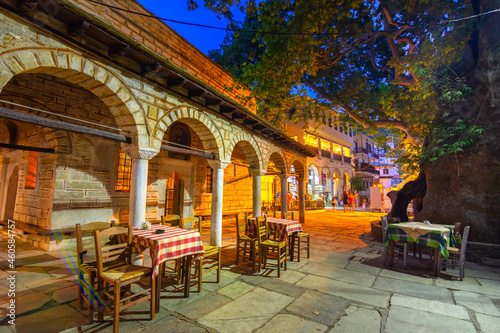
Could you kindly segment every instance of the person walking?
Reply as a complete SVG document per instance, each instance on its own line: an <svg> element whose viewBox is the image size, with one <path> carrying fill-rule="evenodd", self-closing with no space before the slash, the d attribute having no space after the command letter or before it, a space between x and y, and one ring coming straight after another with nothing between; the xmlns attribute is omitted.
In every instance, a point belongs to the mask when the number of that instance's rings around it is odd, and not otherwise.
<svg viewBox="0 0 500 333"><path fill-rule="evenodd" d="M349 200L347 192L344 192L342 198L344 208L344 212L347 212L348 208L349 201L347 200Z"/></svg>
<svg viewBox="0 0 500 333"><path fill-rule="evenodd" d="M348 198L349 200L349 206L351 211L354 212L354 196L352 192L349 192Z"/></svg>

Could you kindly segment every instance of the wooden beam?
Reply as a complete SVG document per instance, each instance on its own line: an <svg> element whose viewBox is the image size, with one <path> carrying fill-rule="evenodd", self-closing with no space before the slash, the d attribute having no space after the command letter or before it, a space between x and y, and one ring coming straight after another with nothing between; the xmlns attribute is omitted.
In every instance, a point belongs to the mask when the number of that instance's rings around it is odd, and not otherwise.
<svg viewBox="0 0 500 333"><path fill-rule="evenodd" d="M150 73L154 74L158 72L161 68L161 64L157 62L156 62L152 64L143 64L141 65L141 69L142 73L147 74L145 73Z"/></svg>
<svg viewBox="0 0 500 333"><path fill-rule="evenodd" d="M182 78L175 78L171 77L173 78L167 78L167 84L169 88L172 87L176 87L184 85L187 81L187 80L181 77Z"/></svg>
<svg viewBox="0 0 500 333"><path fill-rule="evenodd" d="M50 153L55 153L55 151L54 149L46 148L35 147L19 145L11 144L0 143L0 148L3 148L21 150L32 151Z"/></svg>
<svg viewBox="0 0 500 333"><path fill-rule="evenodd" d="M81 21L81 22L71 25L68 28L68 35L72 37L77 37L83 35L89 27L90 25L88 21Z"/></svg>
<svg viewBox="0 0 500 333"><path fill-rule="evenodd" d="M18 0L17 3L17 8L23 11L31 11L35 9L38 5L39 4L39 0Z"/></svg>
<svg viewBox="0 0 500 333"><path fill-rule="evenodd" d="M0 107L0 117L17 121L33 124L40 126L69 131L109 139L120 142L130 143L132 142L131 138L123 135L105 131L74 124L68 123L62 121L45 118L38 116L22 112Z"/></svg>
<svg viewBox="0 0 500 333"><path fill-rule="evenodd" d="M111 46L109 47L108 54L110 57L115 59L118 58L125 56L126 54L130 49L130 45L124 44L120 45Z"/></svg>
<svg viewBox="0 0 500 333"><path fill-rule="evenodd" d="M179 153L191 155L203 157L209 159L215 159L215 155L209 154L194 150L166 145L161 145L160 149L163 150L176 153Z"/></svg>

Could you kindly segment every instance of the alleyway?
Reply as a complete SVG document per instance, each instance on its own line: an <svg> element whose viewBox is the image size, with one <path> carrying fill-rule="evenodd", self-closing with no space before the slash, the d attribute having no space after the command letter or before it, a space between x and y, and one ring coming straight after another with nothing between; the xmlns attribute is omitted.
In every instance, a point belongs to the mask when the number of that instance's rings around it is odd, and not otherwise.
<svg viewBox="0 0 500 333"><path fill-rule="evenodd" d="M166 286L161 299L161 310L153 321L147 320L147 302L132 308L129 313L121 317L120 332L350 332L497 332L500 325L500 269L467 263L465 281L455 281L458 272L448 272L439 278L433 278L430 263L411 256L407 270L403 269L401 261L396 261L394 271L384 267L381 257L383 245L370 234L370 221L380 219L381 214L362 212L347 213L329 210L318 212L306 211L305 231L311 233L311 258L288 263L288 269L279 280L275 271L269 270L253 274L248 261L235 267L234 262L234 224L223 223L223 272L220 284L203 282L203 293L192 292L190 298L185 299L170 286ZM112 323L107 316L104 323L87 324L86 311L82 313L77 310L77 291L72 270L68 268L71 261L66 251L45 253L20 242L16 242L16 327L9 325L6 308L10 300L9 291L6 230L0 232L0 291L1 321L0 332L112 332Z"/></svg>

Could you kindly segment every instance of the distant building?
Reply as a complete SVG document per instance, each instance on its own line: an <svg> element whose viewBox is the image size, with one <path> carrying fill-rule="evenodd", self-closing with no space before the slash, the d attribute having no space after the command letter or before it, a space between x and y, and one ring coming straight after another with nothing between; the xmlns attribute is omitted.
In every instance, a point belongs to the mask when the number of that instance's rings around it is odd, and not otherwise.
<svg viewBox="0 0 500 333"><path fill-rule="evenodd" d="M333 198L340 199L344 191L350 190L350 180L353 176L352 156L353 136L353 132L352 128L339 125L334 118L330 118L326 123L321 125L316 129L304 129L305 122L299 122L295 124L288 122L286 124L286 133L300 143L312 149L318 150L316 157L307 157L306 161L306 165L308 176L306 187L306 192L312 200L317 199L324 198L326 204L330 205Z"/></svg>

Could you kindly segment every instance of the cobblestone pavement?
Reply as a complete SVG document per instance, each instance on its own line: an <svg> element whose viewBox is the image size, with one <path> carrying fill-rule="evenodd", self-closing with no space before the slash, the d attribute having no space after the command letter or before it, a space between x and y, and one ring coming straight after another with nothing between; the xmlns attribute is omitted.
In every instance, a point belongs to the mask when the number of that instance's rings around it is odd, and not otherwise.
<svg viewBox="0 0 500 333"><path fill-rule="evenodd" d="M225 224L223 230L223 271L220 284L207 274L202 293L193 292L187 299L181 297L182 292L165 281L161 295L161 310L152 321L148 320L148 302L139 304L122 315L120 321L120 332L343 332L500 332L500 268L490 267L467 263L464 281L457 281L458 272L450 271L441 274L441 278L433 278L430 260L410 257L407 269L403 269L399 259L392 270L382 264L383 244L371 236L370 221L380 219L381 213L326 211L306 212L305 230L311 234L311 258L288 263L288 268L278 280L276 270L265 270L258 274L253 272L248 261L235 266L235 224ZM88 324L85 311L78 310L75 278L71 268L73 260L68 254L73 251L45 252L16 241L15 327L9 324L8 310L10 285L6 232L2 229L0 241L0 332L112 332L112 323L109 316L101 323Z"/></svg>

